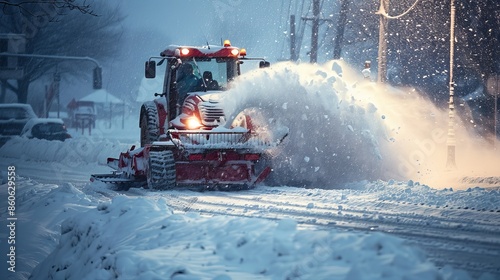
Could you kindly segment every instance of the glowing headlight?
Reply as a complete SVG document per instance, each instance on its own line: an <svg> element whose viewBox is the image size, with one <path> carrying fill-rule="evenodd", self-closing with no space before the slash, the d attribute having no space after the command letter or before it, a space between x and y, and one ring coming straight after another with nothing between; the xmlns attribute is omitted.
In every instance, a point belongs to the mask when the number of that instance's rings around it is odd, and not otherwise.
<svg viewBox="0 0 500 280"><path fill-rule="evenodd" d="M189 54L189 50L190 49L185 48L181 49L181 51L182 55L188 55Z"/></svg>
<svg viewBox="0 0 500 280"><path fill-rule="evenodd" d="M186 127L189 129L197 129L201 127L202 125L198 119L199 118L193 117L191 117L187 119L186 123Z"/></svg>

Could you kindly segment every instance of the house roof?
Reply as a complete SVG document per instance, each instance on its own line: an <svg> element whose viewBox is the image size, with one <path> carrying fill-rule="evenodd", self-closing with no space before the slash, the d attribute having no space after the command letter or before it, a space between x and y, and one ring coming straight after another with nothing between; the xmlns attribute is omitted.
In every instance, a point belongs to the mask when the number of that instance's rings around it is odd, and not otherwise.
<svg viewBox="0 0 500 280"><path fill-rule="evenodd" d="M95 103L108 103L121 104L125 103L122 100L115 96L110 93L104 89L99 89L88 95L80 99L79 101L92 101Z"/></svg>

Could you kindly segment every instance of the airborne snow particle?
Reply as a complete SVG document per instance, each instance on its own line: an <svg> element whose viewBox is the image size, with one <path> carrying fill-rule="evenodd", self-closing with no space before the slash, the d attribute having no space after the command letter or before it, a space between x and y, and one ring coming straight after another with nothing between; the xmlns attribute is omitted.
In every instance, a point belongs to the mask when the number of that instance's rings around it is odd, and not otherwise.
<svg viewBox="0 0 500 280"><path fill-rule="evenodd" d="M310 158L306 156L305 155L304 160L305 162L309 162L310 160Z"/></svg>
<svg viewBox="0 0 500 280"><path fill-rule="evenodd" d="M382 115L382 119L385 119L386 118L385 115Z"/></svg>

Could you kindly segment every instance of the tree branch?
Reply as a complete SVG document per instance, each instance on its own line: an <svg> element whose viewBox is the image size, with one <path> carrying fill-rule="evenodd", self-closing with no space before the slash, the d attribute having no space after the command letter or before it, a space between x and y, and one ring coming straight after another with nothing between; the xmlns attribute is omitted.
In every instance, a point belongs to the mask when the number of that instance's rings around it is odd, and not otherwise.
<svg viewBox="0 0 500 280"><path fill-rule="evenodd" d="M19 8L21 14L27 13L33 16L34 15L29 9L25 8L25 5L34 4L52 4L55 8L60 9L77 10L83 14L88 14L94 16L99 16L95 14L90 4L87 4L85 0L81 5L77 4L74 4L72 0L63 0L27 1L23 1L16 3L12 3L8 1L0 1L0 5L3 5L3 10L5 14L5 7L10 6Z"/></svg>

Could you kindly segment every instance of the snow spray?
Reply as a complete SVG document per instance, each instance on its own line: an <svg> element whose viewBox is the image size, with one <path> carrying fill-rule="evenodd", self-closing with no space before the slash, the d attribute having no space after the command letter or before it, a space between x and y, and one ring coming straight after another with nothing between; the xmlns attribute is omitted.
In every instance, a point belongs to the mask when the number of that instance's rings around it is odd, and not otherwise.
<svg viewBox="0 0 500 280"><path fill-rule="evenodd" d="M273 172L267 184L313 187L340 187L345 183L364 180L416 180L426 183L446 182L450 179L474 174L478 176L485 172L494 172L494 161L499 162L500 155L491 151L482 139L471 136L463 124L458 124L457 163L459 170L451 171L445 169L446 154L447 112L438 108L414 89L408 88L393 88L387 85L379 85L363 78L362 74L352 70L342 61L332 61L322 65L298 64L287 62L278 63L269 68L251 71L239 77L225 99L223 104L227 115L234 115L246 108L254 108L264 114L266 123L260 124L273 130L273 123L289 127L289 135L271 160ZM477 158L481 163L474 163ZM473 151L474 156L467 152Z"/></svg>

